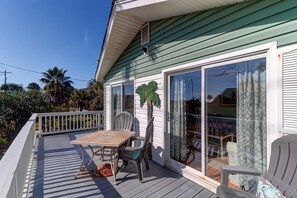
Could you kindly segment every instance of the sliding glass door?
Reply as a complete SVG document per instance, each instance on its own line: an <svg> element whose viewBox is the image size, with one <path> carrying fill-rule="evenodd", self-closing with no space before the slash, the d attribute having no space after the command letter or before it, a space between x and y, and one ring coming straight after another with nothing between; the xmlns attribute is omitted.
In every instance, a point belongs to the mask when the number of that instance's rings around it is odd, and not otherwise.
<svg viewBox="0 0 297 198"><path fill-rule="evenodd" d="M170 157L175 160L200 171L201 171L201 102L201 71L193 71L170 76L169 82L170 90L169 102L170 116L169 126L170 128Z"/></svg>
<svg viewBox="0 0 297 198"><path fill-rule="evenodd" d="M267 139L266 122L266 58L259 58L246 61L240 61L230 64L223 64L216 66L210 66L200 67L201 71L191 71L170 75L168 79L169 87L168 105L170 117L168 128L170 136L170 157L175 160L199 171L204 175L216 181L220 182L220 169L222 165L242 165L256 168L262 171L266 170L267 155L266 146ZM250 187L252 179L241 176L231 176L229 181L231 185Z"/></svg>

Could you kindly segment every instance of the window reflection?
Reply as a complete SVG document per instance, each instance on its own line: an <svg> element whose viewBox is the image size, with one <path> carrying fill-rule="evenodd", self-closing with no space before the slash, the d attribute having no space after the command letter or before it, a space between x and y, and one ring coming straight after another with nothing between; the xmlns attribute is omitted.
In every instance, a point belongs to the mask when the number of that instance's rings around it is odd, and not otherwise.
<svg viewBox="0 0 297 198"><path fill-rule="evenodd" d="M266 76L266 69L265 58L243 62L207 69L205 71L206 86L205 91L206 99L205 103L206 113L206 120L205 124L206 132L206 175L220 182L220 169L223 164L250 166L258 169L262 171L266 170ZM244 186L249 190L250 180L245 177L236 175L230 177L230 185L237 186Z"/></svg>
<svg viewBox="0 0 297 198"><path fill-rule="evenodd" d="M133 116L134 116L134 84L132 83L128 83L130 84L124 84L123 87L123 111L127 111L128 112Z"/></svg>
<svg viewBox="0 0 297 198"><path fill-rule="evenodd" d="M119 113L120 113L122 108L121 105L121 86L115 86L113 87L112 88L112 94L113 108L113 112L114 116L112 117L114 117Z"/></svg>

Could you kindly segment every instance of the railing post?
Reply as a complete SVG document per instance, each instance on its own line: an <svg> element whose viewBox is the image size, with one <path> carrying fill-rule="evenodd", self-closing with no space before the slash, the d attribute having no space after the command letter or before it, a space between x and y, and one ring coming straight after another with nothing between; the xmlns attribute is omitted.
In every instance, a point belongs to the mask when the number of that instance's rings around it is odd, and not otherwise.
<svg viewBox="0 0 297 198"><path fill-rule="evenodd" d="M84 123L83 116L81 113L79 117L80 117L80 127L79 128L81 129Z"/></svg>
<svg viewBox="0 0 297 198"><path fill-rule="evenodd" d="M42 132L42 116L39 116L38 121L39 127L38 125L39 130L38 128L39 131L39 134L43 133Z"/></svg>
<svg viewBox="0 0 297 198"><path fill-rule="evenodd" d="M58 131L60 131L60 115L58 115Z"/></svg>
<svg viewBox="0 0 297 198"><path fill-rule="evenodd" d="M69 121L70 119L69 115L66 115L65 118L66 125L66 129L67 131L70 127Z"/></svg>

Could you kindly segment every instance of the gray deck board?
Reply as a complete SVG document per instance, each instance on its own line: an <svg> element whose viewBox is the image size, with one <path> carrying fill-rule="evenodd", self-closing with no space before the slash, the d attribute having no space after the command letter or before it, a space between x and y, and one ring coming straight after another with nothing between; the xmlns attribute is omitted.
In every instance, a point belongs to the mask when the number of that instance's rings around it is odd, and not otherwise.
<svg viewBox="0 0 297 198"><path fill-rule="evenodd" d="M81 154L78 146L71 145L70 141L86 133L70 133L50 136L39 137L33 161L33 167L29 189L29 197L137 197L141 198L148 197L195 197L213 197L214 194L195 183L187 179L167 168L159 165L150 160L150 170L146 170L143 164L144 176L143 182L139 182L134 164L130 164L121 170L117 175L117 184L113 186L112 177L96 177L92 174L91 170L95 167L98 160L95 159L87 168L87 170L82 172L77 179L73 178L80 165ZM90 150L84 146L87 159L90 159Z"/></svg>
<svg viewBox="0 0 297 198"><path fill-rule="evenodd" d="M204 188L199 185L195 185L193 186L186 191L181 195L180 194L179 198L186 198L195 196L195 195L200 193Z"/></svg>
<svg viewBox="0 0 297 198"><path fill-rule="evenodd" d="M154 189L157 187L154 187L160 184L160 182L164 181L169 177L173 176L177 173L172 172L171 170L167 169L159 168L160 171L157 178L154 178L146 180L147 181L141 184L143 185L138 185L131 189L127 192L123 193L123 196L130 197L143 197L144 193L145 190L150 189Z"/></svg>
<svg viewBox="0 0 297 198"><path fill-rule="evenodd" d="M182 177L175 180L175 181L171 183L159 190L154 193L153 193L147 197L155 198L153 197L162 197L169 193L174 189L175 189L181 185L182 185L188 181L186 178Z"/></svg>
<svg viewBox="0 0 297 198"><path fill-rule="evenodd" d="M208 198L212 196L214 194L212 192L206 189L203 189L203 190L194 196L194 198Z"/></svg>
<svg viewBox="0 0 297 198"><path fill-rule="evenodd" d="M164 196L164 198L168 198L177 197L181 195L192 187L192 186L197 185L197 184L191 181L187 181L187 182L174 189L169 193Z"/></svg>

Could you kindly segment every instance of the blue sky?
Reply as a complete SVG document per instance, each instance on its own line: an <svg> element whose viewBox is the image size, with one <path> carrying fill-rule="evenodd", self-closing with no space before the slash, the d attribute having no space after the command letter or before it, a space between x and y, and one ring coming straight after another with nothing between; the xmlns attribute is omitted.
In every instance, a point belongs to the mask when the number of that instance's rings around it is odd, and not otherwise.
<svg viewBox="0 0 297 198"><path fill-rule="evenodd" d="M97 65L96 61L100 52L110 11L111 0L0 0L0 71L6 70L13 73L7 75L7 82L21 84L25 87L31 82L36 82L42 86L40 82L41 74L32 73L5 66L1 63L9 64L15 66L31 70L43 72L52 67L57 66L68 70L67 75L76 79L89 80L94 77ZM75 88L82 88L86 86L86 82L73 80ZM0 86L4 81L4 76L0 74Z"/></svg>

